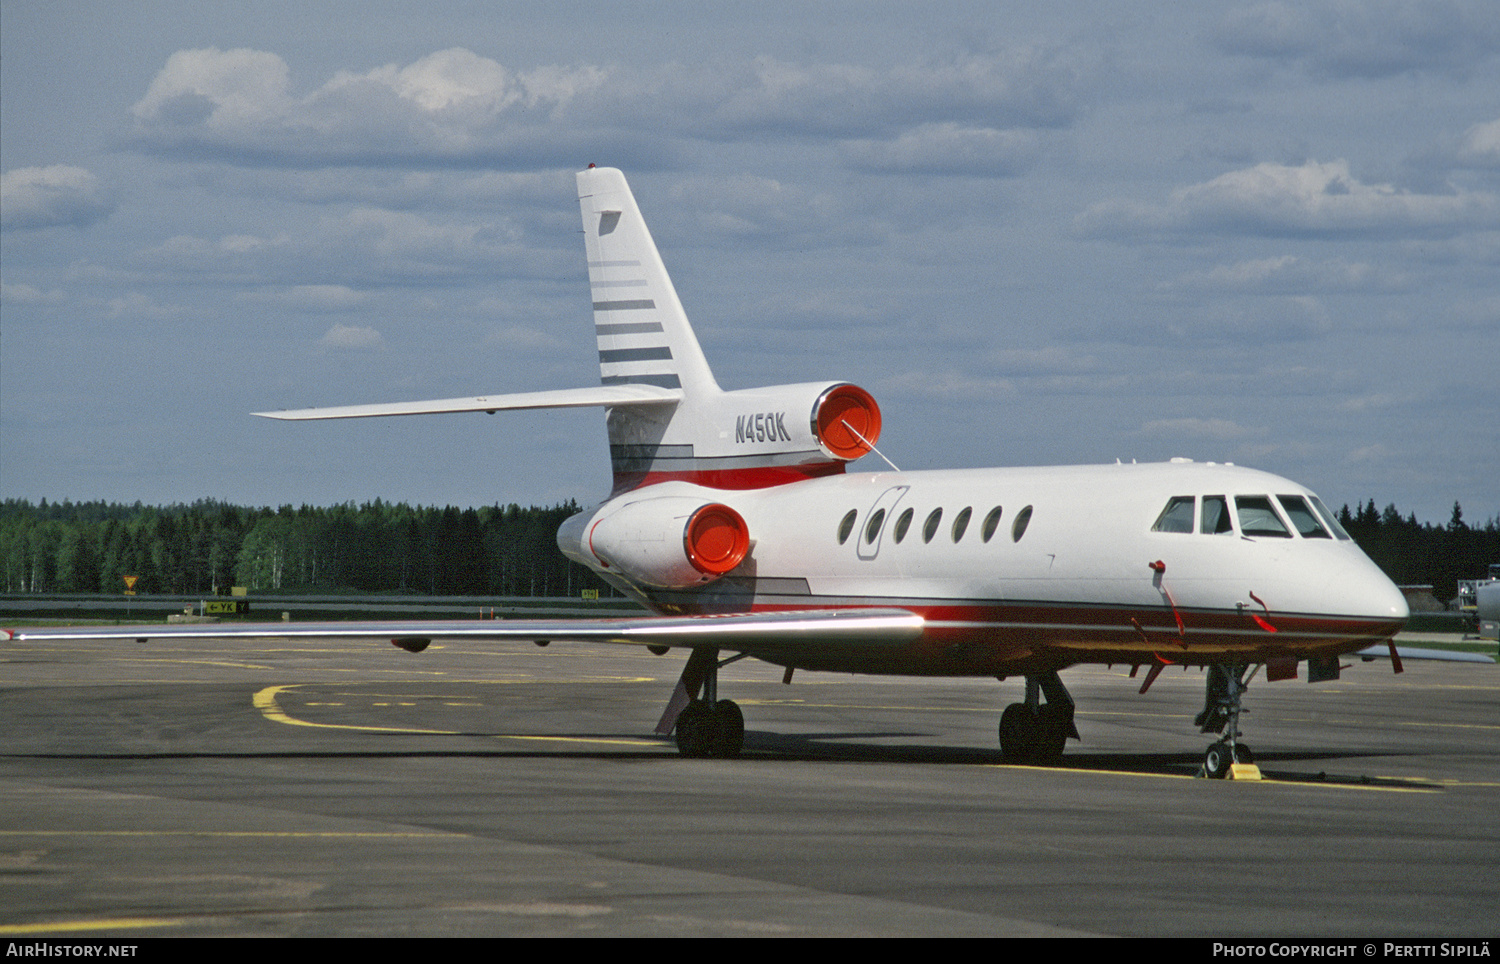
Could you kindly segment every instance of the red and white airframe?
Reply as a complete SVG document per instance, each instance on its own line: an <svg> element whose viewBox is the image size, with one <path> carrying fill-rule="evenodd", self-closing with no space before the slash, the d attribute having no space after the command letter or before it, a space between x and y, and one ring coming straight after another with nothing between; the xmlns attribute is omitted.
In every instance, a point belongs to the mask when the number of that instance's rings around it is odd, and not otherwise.
<svg viewBox="0 0 1500 964"><path fill-rule="evenodd" d="M745 729L740 709L717 693L717 669L726 660L750 656L794 670L906 675L1024 677L1025 697L1002 714L998 737L1008 760L1052 761L1077 732L1060 671L1077 664L1123 664L1148 670L1142 692L1169 663L1208 667L1202 730L1222 735L1205 754L1205 772L1218 777L1251 758L1238 729L1242 693L1258 666L1272 679L1292 678L1303 661L1312 680L1338 676L1339 656L1389 641L1409 616L1403 596L1347 535L1316 495L1286 478L1227 464L1190 462L846 474L846 465L872 451L881 431L881 412L869 392L838 380L724 392L715 381L623 174L593 166L577 175L601 373L598 387L448 400L257 413L292 420L590 406L605 408L615 487L603 504L569 518L557 535L562 551L659 615L635 619L324 624L145 628L66 632L73 636L385 637L414 652L439 639L579 640L689 649L691 655L659 728L688 756L740 754ZM40 629L16 636L58 636L66 631Z"/></svg>

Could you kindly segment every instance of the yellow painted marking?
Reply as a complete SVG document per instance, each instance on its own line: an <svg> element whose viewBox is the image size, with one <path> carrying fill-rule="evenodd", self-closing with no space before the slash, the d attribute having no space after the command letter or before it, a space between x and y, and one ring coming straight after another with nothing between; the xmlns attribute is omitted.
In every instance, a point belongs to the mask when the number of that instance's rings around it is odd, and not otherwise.
<svg viewBox="0 0 1500 964"><path fill-rule="evenodd" d="M271 665L239 662L220 661L201 659L177 659L125 658L118 661L122 663L166 664L175 665L199 665L238 669L270 670Z"/></svg>
<svg viewBox="0 0 1500 964"><path fill-rule="evenodd" d="M183 921L175 919L130 918L7 925L0 925L0 935L32 935L66 933L78 933L102 930L137 929L181 926Z"/></svg>
<svg viewBox="0 0 1500 964"><path fill-rule="evenodd" d="M299 720L284 713L276 703L276 697L281 691L299 688L300 684L271 686L254 693L253 704L268 720L288 725L343 730L440 735L459 735L458 731L448 731L399 727L366 726L349 724L330 724Z"/></svg>
<svg viewBox="0 0 1500 964"><path fill-rule="evenodd" d="M1013 770L1032 770L1040 772L1084 774L1099 776L1148 778L1172 780L1190 780L1205 779L1195 775L1078 768L1059 766L1037 766L1010 764L986 764L989 768ZM1307 780L1264 778L1258 781L1248 781L1270 786L1287 787L1313 787L1327 789L1340 789L1393 792L1441 792L1442 788L1435 786L1383 786L1342 782L1323 782ZM1411 778L1392 777L1383 779L1406 781Z"/></svg>
<svg viewBox="0 0 1500 964"><path fill-rule="evenodd" d="M289 725L341 730L436 735L462 735L461 731L451 731L405 727L385 727L350 724L331 724L300 720L287 714L277 705L276 696L283 691L297 689L304 685L319 685L315 684L286 684L264 688L253 695L253 703L268 720ZM663 743L658 740L641 740L626 738L587 738L539 735L495 734L490 738L508 740L661 747ZM390 705L383 703L374 703L378 706ZM413 706L414 702L400 705Z"/></svg>
<svg viewBox="0 0 1500 964"><path fill-rule="evenodd" d="M468 834L442 832L316 831L217 831L195 830L0 830L0 837L45 837L49 836L134 838L139 837L269 838L316 839L407 839L464 837Z"/></svg>

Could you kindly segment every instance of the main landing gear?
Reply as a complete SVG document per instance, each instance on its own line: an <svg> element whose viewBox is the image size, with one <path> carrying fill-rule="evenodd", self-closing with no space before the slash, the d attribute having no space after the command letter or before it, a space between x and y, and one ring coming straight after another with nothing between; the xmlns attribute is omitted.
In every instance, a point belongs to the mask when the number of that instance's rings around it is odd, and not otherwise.
<svg viewBox="0 0 1500 964"><path fill-rule="evenodd" d="M1204 755L1203 772L1209 778L1222 779L1230 774L1233 764L1254 764L1254 756L1249 747L1238 741L1241 735L1238 724L1242 708L1242 698L1256 669L1244 664L1230 665L1211 665L1207 667L1205 705L1203 711L1194 719L1202 732L1223 734L1223 738L1209 746Z"/></svg>
<svg viewBox="0 0 1500 964"><path fill-rule="evenodd" d="M1012 704L1003 712L999 724L999 739L1002 752L1007 762L1033 764L1054 762L1061 757L1067 738L1080 738L1074 720L1074 702L1054 670L1043 675L1026 677L1025 702ZM1040 702L1044 694L1047 702Z"/></svg>
<svg viewBox="0 0 1500 964"><path fill-rule="evenodd" d="M714 757L729 758L739 757L743 747L745 730L743 713L735 702L717 697L717 669L744 656L737 656L720 663L717 649L695 649L689 659L672 698L655 731L663 737L675 731L679 755L692 758Z"/></svg>

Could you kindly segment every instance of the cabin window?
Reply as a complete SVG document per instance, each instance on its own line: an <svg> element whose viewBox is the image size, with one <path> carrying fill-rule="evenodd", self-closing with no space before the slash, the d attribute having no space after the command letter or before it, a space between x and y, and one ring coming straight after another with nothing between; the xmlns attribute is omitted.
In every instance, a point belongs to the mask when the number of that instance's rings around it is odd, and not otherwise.
<svg viewBox="0 0 1500 964"><path fill-rule="evenodd" d="M983 522L981 530L981 534L983 542L988 543L996 531L1002 515L1002 506L994 506L986 516Z"/></svg>
<svg viewBox="0 0 1500 964"><path fill-rule="evenodd" d="M1291 534L1272 506L1270 498L1266 496L1237 496L1235 500L1236 510L1239 517L1239 528L1243 535L1268 537L1291 538Z"/></svg>
<svg viewBox="0 0 1500 964"><path fill-rule="evenodd" d="M1331 538L1327 530L1321 525L1313 511L1301 496L1283 494L1276 497L1293 526L1303 538L1317 538L1326 539Z"/></svg>
<svg viewBox="0 0 1500 964"><path fill-rule="evenodd" d="M966 507L957 514L952 525L952 540L955 544L959 542L965 533L972 514L972 507Z"/></svg>
<svg viewBox="0 0 1500 964"><path fill-rule="evenodd" d="M1233 529L1225 496L1219 495L1203 496L1199 532L1206 534L1233 534Z"/></svg>
<svg viewBox="0 0 1500 964"><path fill-rule="evenodd" d="M857 516L857 510L850 510L843 518L839 524L837 536L839 544L845 544L852 532Z"/></svg>
<svg viewBox="0 0 1500 964"><path fill-rule="evenodd" d="M878 536L886 514L886 510L882 508L875 511L870 517L867 523L864 533L864 540L866 544L873 544Z"/></svg>
<svg viewBox="0 0 1500 964"><path fill-rule="evenodd" d="M1174 533L1192 533L1196 498L1190 496L1171 497L1152 527L1152 531Z"/></svg>
<svg viewBox="0 0 1500 964"><path fill-rule="evenodd" d="M1337 539L1346 541L1351 539L1348 533L1344 530L1335 517L1317 496L1310 496L1314 508Z"/></svg>
<svg viewBox="0 0 1500 964"><path fill-rule="evenodd" d="M942 514L942 509L938 508L933 510L924 523L923 534L923 539L924 543L930 543L936 532L941 520Z"/></svg>
<svg viewBox="0 0 1500 964"><path fill-rule="evenodd" d="M894 527L894 535L895 541L899 544L904 538L909 528L914 516L914 509L907 507L898 518Z"/></svg>
<svg viewBox="0 0 1500 964"><path fill-rule="evenodd" d="M1021 509L1017 514L1012 526L1012 536L1013 542L1018 542L1025 533L1032 515L1033 508L1030 504Z"/></svg>

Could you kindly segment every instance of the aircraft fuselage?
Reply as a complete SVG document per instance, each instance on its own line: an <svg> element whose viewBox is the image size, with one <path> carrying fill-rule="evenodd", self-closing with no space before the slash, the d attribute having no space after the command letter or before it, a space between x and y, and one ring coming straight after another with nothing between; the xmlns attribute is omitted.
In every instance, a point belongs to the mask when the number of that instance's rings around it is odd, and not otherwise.
<svg viewBox="0 0 1500 964"><path fill-rule="evenodd" d="M1409 614L1403 596L1334 522L1318 517L1310 491L1284 478L1230 464L1174 463L842 474L760 489L727 491L675 480L626 493L572 519L558 535L563 550L659 613L682 614L877 607L911 609L927 621L921 639L897 650L873 652L762 651L752 654L786 666L858 672L1001 676L1050 670L1082 662L1205 664L1338 655L1382 642L1400 629ZM591 552L586 535L594 523L628 505L653 500L667 507L701 501L728 504L743 517L753 543L743 563L720 579L689 587L662 587ZM1225 517L1212 532L1204 514L1221 515ZM1175 499L1178 518L1160 521Z"/></svg>

